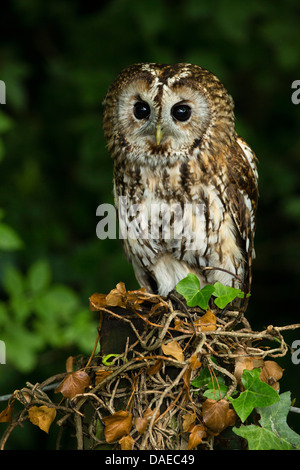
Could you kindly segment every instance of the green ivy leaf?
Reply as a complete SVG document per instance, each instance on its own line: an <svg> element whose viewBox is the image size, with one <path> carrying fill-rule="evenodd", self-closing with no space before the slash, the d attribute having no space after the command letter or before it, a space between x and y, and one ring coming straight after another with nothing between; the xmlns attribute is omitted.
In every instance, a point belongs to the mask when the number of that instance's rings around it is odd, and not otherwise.
<svg viewBox="0 0 300 470"><path fill-rule="evenodd" d="M260 422L261 426L272 430L277 429L280 438L285 440L291 443L293 447L300 449L300 436L289 427L287 423L287 416L290 410L291 404L291 396L290 391L283 393L279 396L280 400L279 402L275 404L265 408L257 408L257 412L261 415Z"/></svg>
<svg viewBox="0 0 300 470"><path fill-rule="evenodd" d="M223 383L218 383L218 386L215 382L215 386L207 389L203 394L206 398L213 399L217 400L217 401L225 397L226 394L228 390L228 387Z"/></svg>
<svg viewBox="0 0 300 470"><path fill-rule="evenodd" d="M243 371L242 382L246 390L240 394L238 398L228 397L242 422L244 422L256 406L257 407L263 407L271 405L280 400L278 393L270 386L259 379L260 369L257 368L250 371L246 369Z"/></svg>
<svg viewBox="0 0 300 470"><path fill-rule="evenodd" d="M226 305L233 301L236 297L241 298L245 297L244 296L244 292L239 289L234 288L229 286L226 286L219 282L214 283L214 290L213 295L217 298L213 301L218 307L222 309L226 307Z"/></svg>
<svg viewBox="0 0 300 470"><path fill-rule="evenodd" d="M222 398L226 395L228 388L225 384L225 379L223 375L218 375L212 378L211 374L209 371L208 366L202 369L197 377L191 381L191 385L197 388L205 387L206 391L202 394L207 398L216 399L218 400Z"/></svg>
<svg viewBox="0 0 300 470"><path fill-rule="evenodd" d="M209 371L208 367L202 368L198 376L194 378L191 382L191 385L197 388L200 388L208 384L210 379L211 379L211 375Z"/></svg>
<svg viewBox="0 0 300 470"><path fill-rule="evenodd" d="M257 410L260 416L260 426L253 425L247 426L242 425L238 428L234 427L233 430L236 434L246 439L247 439L249 450L290 450L295 449L300 450L300 436L291 429L287 423L287 417L291 405L290 392L285 392L279 396L279 401L272 405L265 407L258 407Z"/></svg>
<svg viewBox="0 0 300 470"><path fill-rule="evenodd" d="M217 298L215 298L214 302L218 307L223 309L228 304L233 301L236 297L240 298L244 298L244 291L228 286L226 286L217 281L214 285L207 284L201 290L199 278L194 274L190 273L176 285L177 292L184 296L188 306L192 307L197 306L201 307L203 310L207 310L209 301L212 295ZM248 297L251 294L247 294Z"/></svg>
<svg viewBox="0 0 300 470"><path fill-rule="evenodd" d="M196 297L197 301L197 303L196 305L200 306L203 310L207 310L208 306L209 299L210 299L212 294L213 294L215 289L214 286L207 284L209 285L204 286L198 293Z"/></svg>
<svg viewBox="0 0 300 470"><path fill-rule="evenodd" d="M234 433L244 438L248 441L248 446L249 450L291 450L291 445L287 444L283 442L272 432L264 428L260 428L259 426L253 425L247 426L243 425L238 428L235 427L232 429Z"/></svg>
<svg viewBox="0 0 300 470"><path fill-rule="evenodd" d="M196 306L198 303L198 296L200 289L200 282L198 278L195 274L190 273L176 285L176 291L185 297L188 306Z"/></svg>
<svg viewBox="0 0 300 470"><path fill-rule="evenodd" d="M185 297L188 306L192 307L197 306L201 307L205 311L208 307L208 303L210 298L214 291L214 286L210 285L206 285L201 290L200 282L198 278L195 274L189 273L186 278L185 278L178 283L176 287L177 291L178 292Z"/></svg>

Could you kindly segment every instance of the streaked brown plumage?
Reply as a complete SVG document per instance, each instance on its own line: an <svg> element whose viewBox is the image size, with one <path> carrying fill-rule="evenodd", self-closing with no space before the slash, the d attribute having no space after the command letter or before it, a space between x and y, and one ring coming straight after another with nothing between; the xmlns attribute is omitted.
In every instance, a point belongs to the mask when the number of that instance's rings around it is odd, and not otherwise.
<svg viewBox="0 0 300 470"><path fill-rule="evenodd" d="M188 272L194 272L199 278L202 285L218 281L237 287L243 287L231 273L242 279L248 292L251 284L251 267L254 250L253 245L257 199L257 175L255 155L241 137L236 134L234 123L233 101L220 81L210 72L196 65L186 64L167 65L150 63L133 65L123 70L111 86L105 98L103 125L109 151L114 161L114 194L116 207L119 207L120 197L126 197L129 205L143 203L150 221L161 227L161 219L155 219L151 211L153 204L163 204L168 208L173 208L177 204L200 204L203 209L201 214L194 211L188 218L200 227L190 247L188 237L175 238L174 211L171 217L171 236L166 240L159 231L156 237L133 238L129 236L123 240L123 246L128 259L133 265L137 280L150 291L157 291L162 295L167 295ZM210 270L202 270L206 267L221 268Z"/></svg>

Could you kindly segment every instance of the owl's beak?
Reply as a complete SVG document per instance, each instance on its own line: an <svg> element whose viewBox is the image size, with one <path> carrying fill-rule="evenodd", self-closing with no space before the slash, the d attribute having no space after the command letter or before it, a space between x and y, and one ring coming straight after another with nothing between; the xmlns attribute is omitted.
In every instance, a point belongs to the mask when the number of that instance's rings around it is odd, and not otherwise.
<svg viewBox="0 0 300 470"><path fill-rule="evenodd" d="M156 129L156 144L159 145L162 139L163 134L161 128L160 124L157 124Z"/></svg>

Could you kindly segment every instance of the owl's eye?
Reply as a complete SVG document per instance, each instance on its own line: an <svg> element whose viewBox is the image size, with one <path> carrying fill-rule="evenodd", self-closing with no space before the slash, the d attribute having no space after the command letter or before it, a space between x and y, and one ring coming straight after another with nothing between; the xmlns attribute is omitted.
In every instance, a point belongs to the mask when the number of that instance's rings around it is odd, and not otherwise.
<svg viewBox="0 0 300 470"><path fill-rule="evenodd" d="M177 104L173 106L171 110L171 114L176 120L181 121L181 122L186 121L190 118L191 114L191 110L190 106L182 104Z"/></svg>
<svg viewBox="0 0 300 470"><path fill-rule="evenodd" d="M139 101L134 104L134 110L133 112L135 117L140 120L148 118L150 114L150 107L147 102L141 101Z"/></svg>

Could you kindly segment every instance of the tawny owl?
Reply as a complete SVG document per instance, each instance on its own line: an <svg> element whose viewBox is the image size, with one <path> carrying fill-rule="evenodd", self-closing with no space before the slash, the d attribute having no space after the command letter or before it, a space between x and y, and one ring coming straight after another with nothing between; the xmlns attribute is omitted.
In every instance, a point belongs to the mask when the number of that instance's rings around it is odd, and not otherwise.
<svg viewBox="0 0 300 470"><path fill-rule="evenodd" d="M125 253L133 266L138 282L149 291L165 295L172 291L178 282L191 272L198 276L201 286L218 281L231 286L250 289L257 200L257 176L256 157L244 140L236 134L233 100L217 77L207 70L198 66L184 63L172 65L145 63L130 66L121 72L109 89L104 100L103 127L109 151L114 161L114 202L119 211L119 221L123 228L133 223L136 216L136 224L122 238Z"/></svg>

